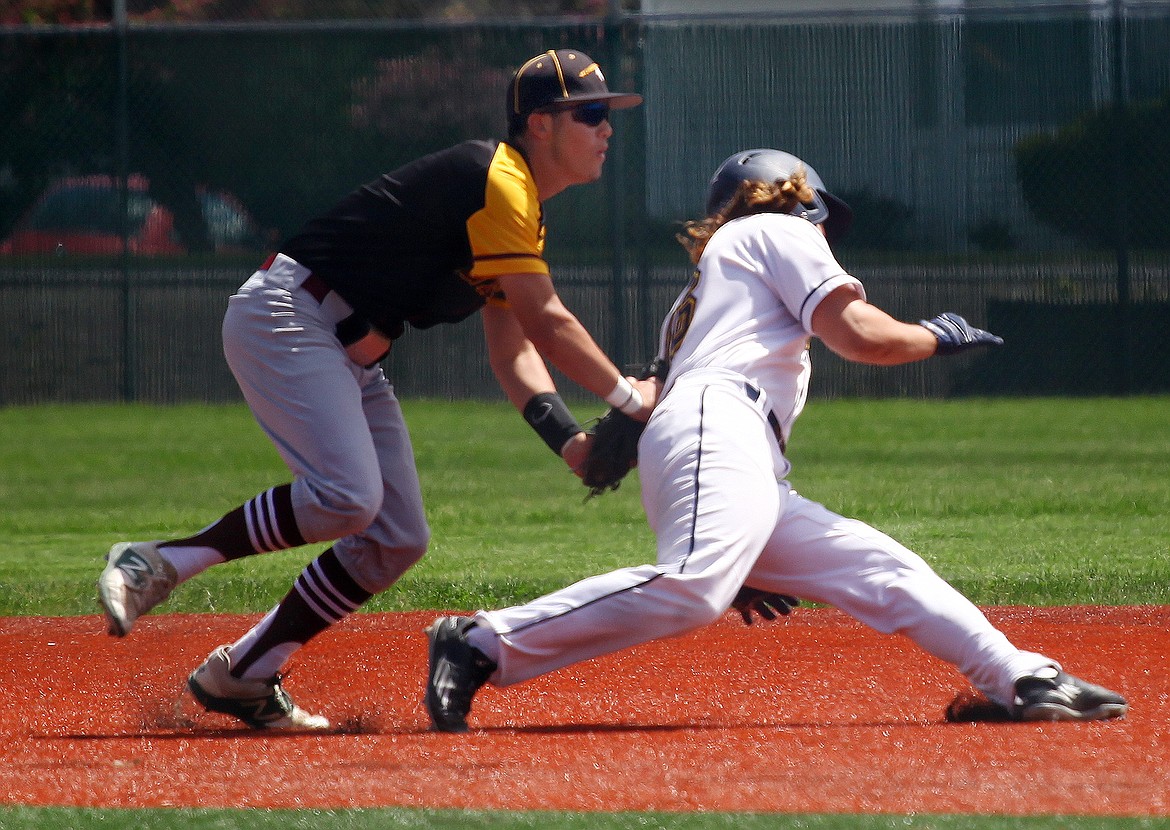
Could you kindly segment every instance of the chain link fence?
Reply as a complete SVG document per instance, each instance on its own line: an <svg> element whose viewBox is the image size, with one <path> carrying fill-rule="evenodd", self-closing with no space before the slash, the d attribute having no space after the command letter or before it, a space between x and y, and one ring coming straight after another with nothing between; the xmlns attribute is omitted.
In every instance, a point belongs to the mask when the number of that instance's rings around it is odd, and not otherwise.
<svg viewBox="0 0 1170 830"><path fill-rule="evenodd" d="M971 394L1132 394L1170 390L1170 49L1170 3L1117 3L981 9L921 4L864 14L640 15L472 22L363 20L145 22L88 27L0 25L0 300L8 311L7 347L0 356L0 404L85 400L234 400L239 396L220 353L219 323L229 294L284 237L350 189L412 158L469 137L502 136L504 90L512 68L534 53L569 45L601 62L611 86L643 91L645 106L615 114L610 157L601 183L567 191L547 203L548 255L564 299L620 364L637 365L653 355L659 321L690 274L673 236L680 221L698 216L708 174L730 152L752 146L776 146L804 157L857 210L856 228L837 255L878 304L907 321L952 309L1004 336L1008 345L994 353L893 369L850 366L815 345L814 396L940 396ZM498 397L475 318L460 325L407 333L386 363L403 396Z"/></svg>

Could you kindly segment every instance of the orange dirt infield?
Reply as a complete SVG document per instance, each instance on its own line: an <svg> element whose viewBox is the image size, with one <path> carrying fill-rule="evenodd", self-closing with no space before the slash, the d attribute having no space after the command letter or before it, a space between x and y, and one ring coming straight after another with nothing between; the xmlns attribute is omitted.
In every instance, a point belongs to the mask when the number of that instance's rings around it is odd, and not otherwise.
<svg viewBox="0 0 1170 830"><path fill-rule="evenodd" d="M177 614L146 617L126 641L107 638L100 617L0 619L0 794L0 803L108 807L206 806L211 807L334 808L390 806L524 810L1054 814L1170 816L1170 665L1167 654L1170 607L1116 608L992 608L987 613L1018 645L1062 659L1067 670L1125 693L1132 707L1125 720L1085 724L946 723L945 706L968 684L952 668L922 654L904 638L880 636L833 610L800 609L788 620L745 628L734 614L699 632L584 664L508 689L485 688L477 698L470 735L431 734L421 700L427 645L422 629L435 614L360 614L303 649L285 684L298 702L340 724L338 733L298 736L252 732L198 708L183 692L185 676L213 647L236 637L257 618Z"/></svg>

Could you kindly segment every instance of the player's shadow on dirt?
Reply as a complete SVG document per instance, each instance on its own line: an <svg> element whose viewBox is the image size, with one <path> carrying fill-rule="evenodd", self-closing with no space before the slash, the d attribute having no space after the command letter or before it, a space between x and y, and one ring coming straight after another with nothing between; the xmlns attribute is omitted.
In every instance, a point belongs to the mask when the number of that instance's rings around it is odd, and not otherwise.
<svg viewBox="0 0 1170 830"><path fill-rule="evenodd" d="M552 735L563 734L568 735L594 733L670 733L721 732L745 730L816 730L839 729L901 729L929 728L944 724L943 720L931 721L891 721L807 722L726 723L714 724L707 723L681 724L614 724L582 723L555 725L473 727L471 733Z"/></svg>
<svg viewBox="0 0 1170 830"><path fill-rule="evenodd" d="M773 729L787 730L864 729L933 728L941 725L981 723L1014 723L1013 719L1006 709L990 701L980 693L971 690L959 692L947 706L941 719L798 722L787 721L744 723L686 723L656 724L621 723L585 723L523 726L493 726L472 730L490 733L561 734L640 732L657 733L704 731L722 731L744 729L754 730Z"/></svg>
<svg viewBox="0 0 1170 830"><path fill-rule="evenodd" d="M510 725L474 727L470 732L491 735L514 734L548 735L615 734L627 733L664 734L690 732L722 732L740 730L916 729L931 728L946 724L1007 723L1013 721L1006 710L974 691L959 692L947 707L941 719L796 722L792 721L750 722L643 723L583 722L556 724ZM170 705L161 705L143 713L139 728L118 732L29 735L34 740L66 739L75 741L130 739L170 740L215 739L263 739L303 737L307 735L325 736L378 735L442 735L426 725L402 721L400 713L370 712L350 715L334 722L332 729L316 731L256 730L244 726L207 728L201 724L201 716L189 714L180 700Z"/></svg>
<svg viewBox="0 0 1170 830"><path fill-rule="evenodd" d="M819 731L842 729L927 729L980 722L1013 723L1005 711L994 706L961 714L948 712L942 720L902 720L742 723L647 724L581 723L472 727L468 735L560 735L569 736L589 734L659 734L738 731L742 730ZM440 736L444 734L429 727L405 724L390 726L349 721L327 730L288 731L284 730L256 730L243 726L232 728L206 728L196 725L104 733L35 734L29 737L36 740L56 740L91 741L147 739L161 741L184 740L263 740L364 735ZM460 739L467 735L454 735Z"/></svg>
<svg viewBox="0 0 1170 830"><path fill-rule="evenodd" d="M77 741L131 739L171 740L175 739L276 738L286 737L403 734L426 731L418 727L418 722L404 723L397 713L369 712L332 718L332 728L320 730L253 729L221 715L195 711L194 706L184 699L179 698L172 701L160 701L143 707L136 715L137 724L120 730L109 726L101 732L35 733L28 736L34 740L68 739Z"/></svg>
<svg viewBox="0 0 1170 830"><path fill-rule="evenodd" d="M108 741L113 740L137 740L166 741L179 740L188 741L202 739L263 739L300 738L332 734L345 734L340 732L321 732L270 730L255 730L245 727L237 729L198 729L180 732L166 731L144 731L97 734L93 733L34 734L29 737L34 740Z"/></svg>

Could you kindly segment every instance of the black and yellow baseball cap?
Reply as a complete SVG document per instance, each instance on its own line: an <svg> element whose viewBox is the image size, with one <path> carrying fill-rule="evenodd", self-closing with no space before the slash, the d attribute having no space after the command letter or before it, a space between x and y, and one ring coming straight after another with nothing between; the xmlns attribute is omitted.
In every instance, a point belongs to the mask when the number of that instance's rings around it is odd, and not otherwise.
<svg viewBox="0 0 1170 830"><path fill-rule="evenodd" d="M638 106L643 102L642 96L634 93L609 92L603 73L597 63L583 52L569 49L548 51L527 60L514 74L508 90L507 110L510 126L521 122L532 112L557 105L601 101L607 102L612 109L623 109Z"/></svg>

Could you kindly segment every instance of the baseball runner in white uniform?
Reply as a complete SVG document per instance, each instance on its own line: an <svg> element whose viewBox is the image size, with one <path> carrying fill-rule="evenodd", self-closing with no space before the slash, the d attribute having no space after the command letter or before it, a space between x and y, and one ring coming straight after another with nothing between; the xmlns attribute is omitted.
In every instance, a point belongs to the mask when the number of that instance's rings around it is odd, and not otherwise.
<svg viewBox="0 0 1170 830"><path fill-rule="evenodd" d="M904 634L931 654L954 665L985 695L1017 719L1087 720L1121 716L1128 706L1119 695L1065 674L1055 660L1017 648L971 603L936 574L919 556L882 532L800 496L788 483L790 464L784 452L794 422L804 406L810 377L809 338L817 335L837 354L858 362L893 365L1003 342L949 312L919 324L900 323L866 301L862 285L837 262L827 243L848 228L850 208L827 191L816 172L788 153L765 149L737 153L718 168L709 188L706 221L690 223L683 241L696 265L693 280L674 305L662 328L660 355L670 360L670 372L638 447L643 506L657 538L657 562L589 578L520 606L439 620L428 630L431 642L426 704L437 730L464 732L472 698L484 681L503 687L603 654L707 625L726 612L744 585L785 613L795 597L835 606L880 632Z"/></svg>

